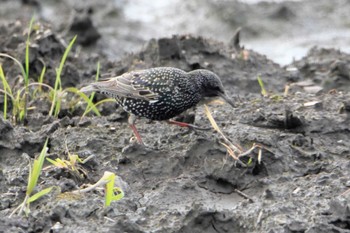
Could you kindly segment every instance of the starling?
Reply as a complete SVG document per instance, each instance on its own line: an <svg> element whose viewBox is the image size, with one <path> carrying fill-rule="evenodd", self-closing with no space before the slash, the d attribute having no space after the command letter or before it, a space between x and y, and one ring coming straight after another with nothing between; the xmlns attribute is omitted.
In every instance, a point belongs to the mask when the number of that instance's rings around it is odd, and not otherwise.
<svg viewBox="0 0 350 233"><path fill-rule="evenodd" d="M110 78L103 81L93 83L81 89L81 92L87 93L96 92L115 98L117 102L126 112L131 113L128 122L134 133L139 143L143 144L142 140L135 126L136 117L144 117L153 120L161 121L166 120L170 123L185 127L200 128L190 124L176 121L170 119L195 106L207 97L221 97L233 107L233 103L225 93L223 86L218 76L212 72L204 69L200 69L189 72L186 72L180 69L168 67L159 67L144 70L128 72L120 76Z"/></svg>

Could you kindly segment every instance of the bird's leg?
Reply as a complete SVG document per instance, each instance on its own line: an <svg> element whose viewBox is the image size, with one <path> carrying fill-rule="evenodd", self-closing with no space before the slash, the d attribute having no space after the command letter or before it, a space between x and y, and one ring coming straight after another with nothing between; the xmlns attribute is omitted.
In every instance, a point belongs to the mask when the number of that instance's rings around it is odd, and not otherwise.
<svg viewBox="0 0 350 233"><path fill-rule="evenodd" d="M186 127L191 129L202 130L209 130L212 128L205 128L199 127L195 125L183 122L181 122L173 120L167 120L167 123L177 125L181 127Z"/></svg>
<svg viewBox="0 0 350 233"><path fill-rule="evenodd" d="M135 115L131 114L128 119L129 126L130 126L133 131L134 134L139 144L144 145L144 144L139 133L138 132L135 125L136 117Z"/></svg>

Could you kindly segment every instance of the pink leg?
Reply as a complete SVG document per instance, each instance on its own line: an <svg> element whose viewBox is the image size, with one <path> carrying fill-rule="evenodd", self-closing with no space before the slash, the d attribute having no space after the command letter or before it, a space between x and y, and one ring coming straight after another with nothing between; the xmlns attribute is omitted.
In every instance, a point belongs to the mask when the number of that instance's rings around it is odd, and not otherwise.
<svg viewBox="0 0 350 233"><path fill-rule="evenodd" d="M130 125L130 126L133 131L134 134L139 144L144 145L144 144L140 135L136 128L137 127L133 124Z"/></svg>
<svg viewBox="0 0 350 233"><path fill-rule="evenodd" d="M139 144L144 145L144 144L139 133L138 134L138 130L136 128L135 124L136 120L136 116L132 114L131 114L128 119L129 126L130 126L133 131L134 134Z"/></svg>
<svg viewBox="0 0 350 233"><path fill-rule="evenodd" d="M183 122L179 122L174 120L170 120L166 121L170 124L172 124L177 125L181 127L185 127L193 129L202 130L209 130L212 128L203 128L196 126L195 125Z"/></svg>

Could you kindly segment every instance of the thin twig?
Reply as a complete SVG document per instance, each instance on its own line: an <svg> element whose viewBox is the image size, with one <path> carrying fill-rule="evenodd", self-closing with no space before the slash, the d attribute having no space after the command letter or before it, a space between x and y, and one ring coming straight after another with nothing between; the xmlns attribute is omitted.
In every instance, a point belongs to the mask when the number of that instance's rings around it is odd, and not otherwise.
<svg viewBox="0 0 350 233"><path fill-rule="evenodd" d="M234 189L235 192L241 196L247 199L252 203L254 203L254 202L253 198L252 198L246 194L241 191L237 189Z"/></svg>

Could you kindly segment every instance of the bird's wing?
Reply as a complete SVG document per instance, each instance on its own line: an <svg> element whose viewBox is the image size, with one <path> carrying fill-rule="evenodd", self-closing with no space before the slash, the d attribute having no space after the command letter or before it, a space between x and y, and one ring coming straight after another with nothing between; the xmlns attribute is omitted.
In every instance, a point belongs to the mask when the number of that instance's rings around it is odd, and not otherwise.
<svg viewBox="0 0 350 233"><path fill-rule="evenodd" d="M125 97L130 98L143 99L149 101L157 101L159 96L159 95L151 90L151 85L146 79L142 79L143 71L126 73L120 76L114 77L107 80L93 83L88 86L81 89L82 92L90 92L95 91L114 97Z"/></svg>

